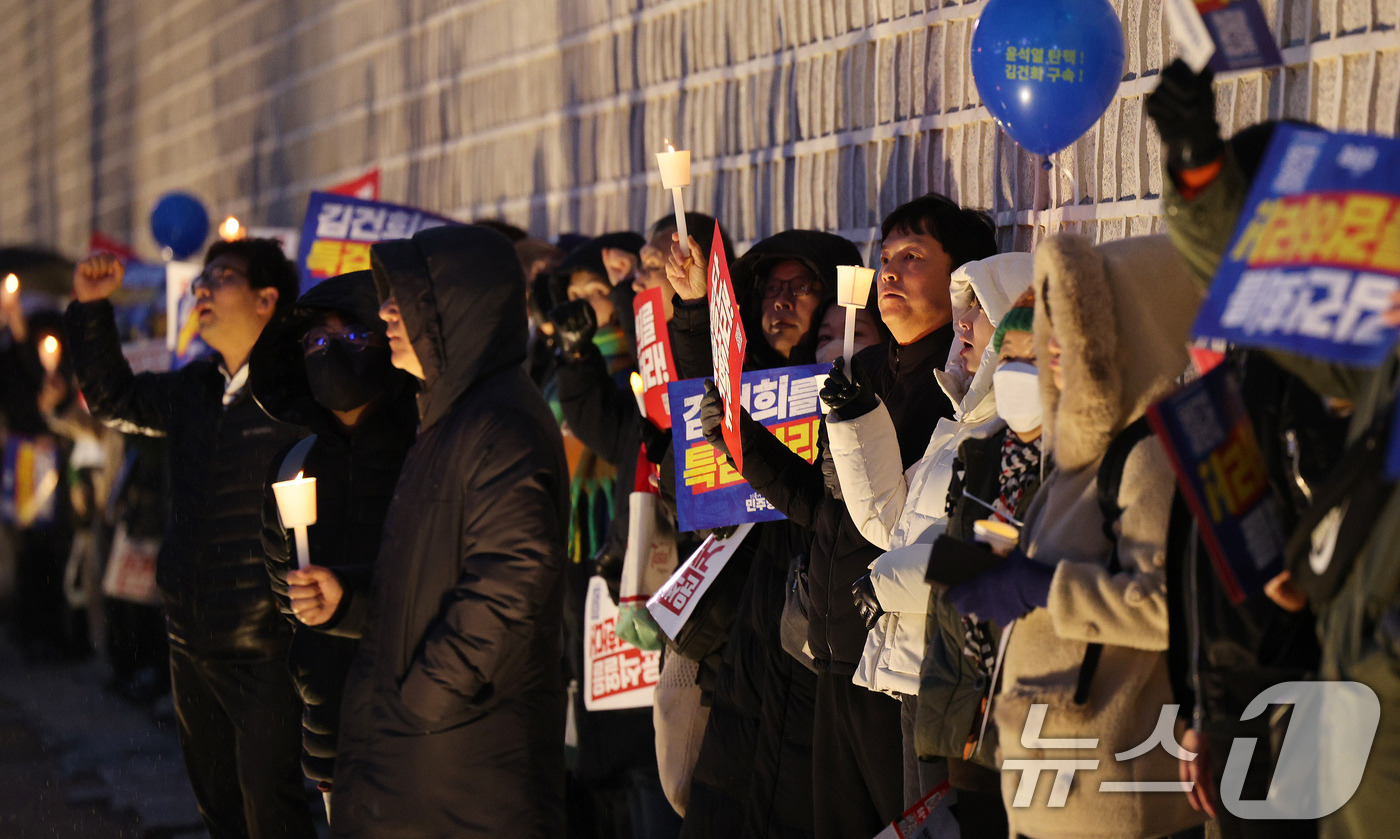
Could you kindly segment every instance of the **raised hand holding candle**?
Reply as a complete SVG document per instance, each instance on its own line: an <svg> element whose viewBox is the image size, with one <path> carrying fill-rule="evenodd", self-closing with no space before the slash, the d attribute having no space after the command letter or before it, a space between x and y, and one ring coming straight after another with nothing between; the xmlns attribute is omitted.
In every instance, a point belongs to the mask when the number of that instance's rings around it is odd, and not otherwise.
<svg viewBox="0 0 1400 839"><path fill-rule="evenodd" d="M306 568L310 563L307 527L317 522L316 487L316 479L303 477L304 472L299 472L295 478L286 481L274 482L272 486L283 526L294 531L299 568Z"/></svg>
<svg viewBox="0 0 1400 839"><path fill-rule="evenodd" d="M849 370L853 353L856 321L855 311L866 308L875 271L861 266L845 265L837 267L837 301L845 310L845 323L843 349L845 368Z"/></svg>
<svg viewBox="0 0 1400 839"><path fill-rule="evenodd" d="M667 151L656 154L663 187L672 191L680 247L683 255L689 257L689 239L682 196L681 188L690 184L690 152L686 150L676 151L667 139L666 144Z"/></svg>

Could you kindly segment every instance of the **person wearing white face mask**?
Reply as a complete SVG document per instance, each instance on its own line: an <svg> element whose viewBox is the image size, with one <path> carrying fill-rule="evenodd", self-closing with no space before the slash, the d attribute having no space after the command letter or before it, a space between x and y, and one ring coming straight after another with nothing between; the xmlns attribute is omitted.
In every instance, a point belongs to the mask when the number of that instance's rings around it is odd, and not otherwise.
<svg viewBox="0 0 1400 839"><path fill-rule="evenodd" d="M912 790L927 792L947 774L943 761L918 763L914 744L915 712L925 641L929 587L924 580L931 542L943 532L948 520L948 493L958 449L966 439L991 436L1004 427L993 396L994 352L989 348L995 328L1032 280L1031 255L1012 252L965 264L952 274L950 290L956 335L947 364L934 375L955 407L954 417L939 420L921 459L904 471L891 423L882 405L854 419L841 420L837 411L827 417L831 448L847 510L865 538L887 551L871 564L871 573L855 586L870 629L854 680L855 684L903 698L904 704L906 799Z"/></svg>

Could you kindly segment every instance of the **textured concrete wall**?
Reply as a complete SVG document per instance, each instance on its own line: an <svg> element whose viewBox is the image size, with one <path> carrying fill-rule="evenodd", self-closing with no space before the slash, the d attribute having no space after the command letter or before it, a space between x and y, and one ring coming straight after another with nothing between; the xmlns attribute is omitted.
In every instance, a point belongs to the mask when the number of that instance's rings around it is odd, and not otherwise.
<svg viewBox="0 0 1400 839"><path fill-rule="evenodd" d="M1158 0L1114 0L1127 34L1128 62L1119 94L1100 122L1044 172L999 131L977 98L967 58L973 25L986 0L632 0L0 0L0 242L41 241L77 253L94 226L154 252L144 218L162 192L182 187L203 196L218 217L231 212L250 224L298 224L307 192L382 167L383 197L467 218L497 214L541 234L640 227L667 210L651 155L667 137L694 153L693 207L719 214L740 241L792 226L827 228L867 243L884 211L931 188L996 212L1006 245L1025 249L1048 230L1070 227L1106 239L1160 228L1161 167L1156 136L1143 115L1142 99L1173 52ZM1400 93L1400 0L1264 0L1288 66L1219 81L1220 120L1228 131L1270 116L1299 117L1340 129L1395 134Z"/></svg>

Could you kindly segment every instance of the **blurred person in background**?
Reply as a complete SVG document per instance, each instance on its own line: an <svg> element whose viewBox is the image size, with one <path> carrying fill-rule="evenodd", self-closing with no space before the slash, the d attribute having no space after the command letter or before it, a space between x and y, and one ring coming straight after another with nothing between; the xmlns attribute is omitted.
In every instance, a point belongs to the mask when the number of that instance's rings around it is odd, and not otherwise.
<svg viewBox="0 0 1400 839"><path fill-rule="evenodd" d="M386 515L406 453L415 440L418 422L414 379L391 365L388 342L371 271L362 271L323 280L300 297L291 311L268 325L251 353L249 386L259 405L271 416L287 424L308 429L312 435L272 459L263 510L263 537L272 588L294 631L288 663L305 707L302 729L302 771L329 797L333 781L343 687L359 643L355 637L340 628L353 601L343 599L338 613L313 627L302 623L296 615L299 589L288 585L288 574L305 560L344 579L343 587L366 589L371 577ZM297 557L292 533L283 526L270 482L302 475L316 479L317 522L308 529L309 558Z"/></svg>
<svg viewBox="0 0 1400 839"><path fill-rule="evenodd" d="M94 256L79 265L74 276L74 300L64 316L69 350L92 415L123 430L168 438L172 507L157 563L157 579L164 600L177 724L189 777L211 837L314 837L299 768L301 702L285 665L292 635L267 584L261 520L265 472L274 455L301 436L299 429L272 420L258 407L246 388L248 356L267 322L296 299L298 274L274 240L245 239L210 245L203 272L193 283L200 336L215 353L173 372L134 374L122 354L110 297L121 285L124 269L112 256Z"/></svg>

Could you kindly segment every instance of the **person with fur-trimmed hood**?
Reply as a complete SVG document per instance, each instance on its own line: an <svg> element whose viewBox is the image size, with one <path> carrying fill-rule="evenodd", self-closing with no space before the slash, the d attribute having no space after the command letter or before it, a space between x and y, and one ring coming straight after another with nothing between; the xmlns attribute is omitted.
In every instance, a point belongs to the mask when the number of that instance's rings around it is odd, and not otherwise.
<svg viewBox="0 0 1400 839"><path fill-rule="evenodd" d="M1165 451L1143 422L1146 407L1172 389L1187 366L1186 339L1200 296L1166 237L1135 238L1094 246L1081 237L1062 235L1048 238L1035 253L1035 331L1047 448L1056 463L1026 512L1019 545L1002 565L948 591L958 612L1005 626L1015 620L1004 655L1002 687L992 710L1000 732L1003 792L1012 834L1043 839L1059 837L1161 837L1202 823L1183 792L1102 792L1100 782L1175 781L1178 747L1184 726L1175 717L1167 668L1166 538L1175 482ZM1042 783L1014 761L1065 758L1099 761L1096 769L1077 771L1063 801L1059 784ZM1036 738L1091 738L1097 746L1070 751L1026 746ZM1151 742L1162 720L1171 741L1121 760L1116 756ZM1023 780L1031 794L1028 802L1019 794Z"/></svg>

